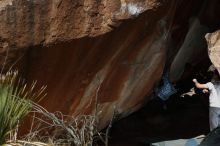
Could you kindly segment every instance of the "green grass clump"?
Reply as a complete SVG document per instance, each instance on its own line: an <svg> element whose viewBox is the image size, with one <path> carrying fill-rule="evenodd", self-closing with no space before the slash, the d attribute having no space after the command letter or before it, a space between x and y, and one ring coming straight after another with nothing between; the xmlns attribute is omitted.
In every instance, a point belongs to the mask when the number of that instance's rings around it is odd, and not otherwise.
<svg viewBox="0 0 220 146"><path fill-rule="evenodd" d="M18 72L8 72L8 73L4 75L0 74L0 145L4 144L11 133L13 133L18 125L20 120L21 120L31 111L32 107L32 100L39 99L44 96L43 95L44 87L37 91L33 90L35 89L36 82L34 82L29 86L22 81L23 80L18 79Z"/></svg>

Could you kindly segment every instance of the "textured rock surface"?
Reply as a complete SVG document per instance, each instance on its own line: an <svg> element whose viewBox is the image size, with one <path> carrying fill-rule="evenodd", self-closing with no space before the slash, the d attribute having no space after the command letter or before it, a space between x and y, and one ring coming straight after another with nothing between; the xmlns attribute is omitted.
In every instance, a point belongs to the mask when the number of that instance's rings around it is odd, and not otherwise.
<svg viewBox="0 0 220 146"><path fill-rule="evenodd" d="M0 38L8 41L5 42L17 48L22 48L40 44L44 44L45 45L57 42L58 41L68 41L75 38L79 38L85 36L96 36L111 31L112 27L116 26L120 24L120 20L129 18L138 15L146 10L155 8L158 6L158 2L155 0L105 0L100 1L94 0L26 0L0 0Z"/></svg>
<svg viewBox="0 0 220 146"><path fill-rule="evenodd" d="M208 53L211 61L217 69L220 74L220 30L217 31L212 33L207 34L206 37L207 42L208 46Z"/></svg>
<svg viewBox="0 0 220 146"><path fill-rule="evenodd" d="M27 68L23 69L26 71L25 75L28 80L33 80L38 79L39 84L46 84L48 87L48 97L42 102L50 111L61 110L68 114L89 113L94 109L96 98L96 94L98 99L101 122L100 126L106 125L111 118L114 106L120 114L127 114L137 109L147 100L144 97L151 94L156 83L162 74L166 56L166 44L168 40L162 35L163 31L160 27L160 23L153 21L146 26L146 20L148 20L148 15L144 15L134 21L126 21L123 25L112 32L95 38L83 38L64 43L54 45L47 47L43 47L39 46L30 50L26 56ZM142 29L156 27L159 29L153 29L146 33L142 32ZM55 100L52 105L49 103L53 100Z"/></svg>
<svg viewBox="0 0 220 146"><path fill-rule="evenodd" d="M157 10L159 2L154 0L123 0L119 1L111 0L106 1L84 0L85 1L59 0L50 1L42 0L20 0L16 1L0 1L5 4L1 7L0 16L0 42L2 54L8 57L2 57L2 61L1 65L12 65L20 56L19 64L22 75L29 81L38 80L39 85L48 85L48 95L41 103L50 111L61 111L67 114L90 113L94 110L96 98L99 105L100 127L104 127L111 119L114 107L118 112L124 116L140 108L149 98L145 100L145 96L149 96L152 92L162 73L166 58L166 46L168 41L170 41L168 30L173 14L166 5ZM21 55L24 50L25 56ZM140 13L144 13L137 18ZM171 5L170 10L174 8ZM126 19L133 18L129 20Z"/></svg>

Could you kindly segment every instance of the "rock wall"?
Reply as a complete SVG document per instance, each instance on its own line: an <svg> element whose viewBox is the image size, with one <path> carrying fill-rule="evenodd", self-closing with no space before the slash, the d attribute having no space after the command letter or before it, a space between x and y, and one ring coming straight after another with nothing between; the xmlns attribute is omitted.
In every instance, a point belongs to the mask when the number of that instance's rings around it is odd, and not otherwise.
<svg viewBox="0 0 220 146"><path fill-rule="evenodd" d="M145 11L151 9L157 8L159 3L158 1L154 0L116 0L103 0L101 1L93 0L25 0L0 0L0 39L4 39L6 44L7 43L17 48L22 48L42 44L46 45L59 42L60 41L68 41L72 39L79 38L86 36L92 36L92 37L103 34L112 30L112 28L120 24L120 20L125 19L136 16Z"/></svg>
<svg viewBox="0 0 220 146"><path fill-rule="evenodd" d="M103 127L108 123L112 116L114 108L123 116L124 116L140 108L149 98L144 98L151 94L155 85L159 80L163 70L166 58L166 46L169 40L167 36L163 35L164 31L161 27L161 23L158 16L157 20L149 21L150 15L152 13L147 13L134 20L125 21L122 26L119 27L110 33L92 38L85 37L68 42L56 44L47 47L41 46L37 46L29 50L24 58L26 65L24 68L26 78L30 81L37 79L39 84L46 84L48 87L48 95L41 103L51 111L60 110L68 114L89 113L94 110L96 99L99 106L100 126ZM151 29L146 32L142 32L145 28L156 28L157 29ZM52 105L50 101L54 101Z"/></svg>
<svg viewBox="0 0 220 146"><path fill-rule="evenodd" d="M207 48L205 38L205 34L209 31L208 27L201 25L201 24L198 18L191 18L191 23L189 27L189 30L185 38L183 43L171 64L170 75L172 81L178 81L181 77L182 73L183 74L186 64L190 64L194 66L196 65L203 60L204 60L207 55L207 51L206 50Z"/></svg>
<svg viewBox="0 0 220 146"><path fill-rule="evenodd" d="M29 82L33 80L37 80L39 85L48 85L48 94L41 104L50 111L61 111L67 114L89 114L94 111L96 103L99 105L98 112L100 119L100 128L106 126L111 118L115 107L122 117L140 108L150 98L144 98L151 94L155 85L159 80L164 68L166 57L167 44L170 40L169 31L175 9L175 5L172 1L168 2L163 2L152 0L120 0L122 1L109 0L101 1L89 0L80 1L65 0L19 0L15 1L11 0L4 1L0 1L0 39L1 51L3 56L1 65L8 69L16 63L16 67L20 70L22 76Z"/></svg>

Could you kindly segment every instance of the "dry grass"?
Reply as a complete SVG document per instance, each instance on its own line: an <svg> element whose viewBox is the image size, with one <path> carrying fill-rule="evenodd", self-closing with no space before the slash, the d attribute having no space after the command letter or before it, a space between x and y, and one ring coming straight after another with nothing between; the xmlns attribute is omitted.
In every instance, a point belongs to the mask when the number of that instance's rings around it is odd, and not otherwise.
<svg viewBox="0 0 220 146"><path fill-rule="evenodd" d="M48 125L40 129L37 133L41 133L46 130L51 129L55 129L52 136L48 137L52 141L56 144L65 142L70 143L76 146L87 146L92 145L94 138L96 126L96 117L92 115L80 115L75 117L63 115L61 112L53 113L48 112L47 110L40 106L36 104L34 104L33 109L34 107L34 112L43 116L44 117L39 118L38 116L37 121L42 121L44 125ZM35 135L36 135L36 131L35 129L34 134Z"/></svg>
<svg viewBox="0 0 220 146"><path fill-rule="evenodd" d="M32 109L31 114L32 112L32 124L28 134L21 139L23 140L18 140L17 136L18 126L11 134L6 144L12 146L12 145L41 146L91 146L95 145L97 146L96 141L98 140L103 142L105 146L108 146L108 135L114 119L115 113L113 116L107 129L105 134L98 132L97 127L99 120L97 114L99 109L98 98L98 94L100 87L100 83L96 91L95 106L95 110L94 114L88 115L79 115L74 117L69 115L65 115L60 112L53 113L49 112L43 107L34 102L31 101Z"/></svg>

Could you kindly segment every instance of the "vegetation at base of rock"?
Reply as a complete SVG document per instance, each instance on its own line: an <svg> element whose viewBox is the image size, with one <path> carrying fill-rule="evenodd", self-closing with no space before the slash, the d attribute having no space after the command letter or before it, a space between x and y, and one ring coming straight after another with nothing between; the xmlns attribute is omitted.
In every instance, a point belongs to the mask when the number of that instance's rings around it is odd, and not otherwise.
<svg viewBox="0 0 220 146"><path fill-rule="evenodd" d="M16 140L16 134L17 134L16 130L20 121L32 110L32 100L40 100L44 96L43 92L44 94L45 87L43 87L37 91L35 90L36 82L34 82L29 86L22 80L18 78L18 72L16 71L10 71L12 72L8 72L5 74L0 74L0 128L0 144L4 144L5 143L7 139Z"/></svg>
<svg viewBox="0 0 220 146"><path fill-rule="evenodd" d="M82 115L74 116L64 115L60 112L52 113L47 111L46 109L39 105L34 103L33 105L33 109L36 114L37 115L41 115L37 117L33 117L35 122L34 124L37 128L32 127L34 130L29 133L28 137L37 138L34 136L39 134L37 133L45 133L45 131L50 131L51 129L55 132L51 132L49 136L43 136L50 140L51 143L54 143L54 145L65 143L68 143L75 146L90 146L93 144L96 133L97 135L96 120L96 116L92 115ZM34 140L43 141L40 136L38 139L32 139ZM40 128L38 128L40 123L44 126ZM30 138L28 138L28 139L32 141Z"/></svg>
<svg viewBox="0 0 220 146"><path fill-rule="evenodd" d="M49 112L44 108L36 103L32 102L32 109L33 115L32 126L28 134L21 140L8 140L7 143L8 146L18 145L23 146L23 145L44 146L54 146L58 145L67 146L90 146L94 145L98 146L96 143L97 140L101 140L105 146L108 146L108 133L110 125L105 135L99 132L97 129L98 120L96 114L84 115L80 114L76 116L64 115L60 112L53 113ZM52 131L49 134L48 131Z"/></svg>
<svg viewBox="0 0 220 146"><path fill-rule="evenodd" d="M97 140L101 140L107 146L108 144L108 132L104 135L100 133L97 128L98 123L97 108L93 114L87 115L83 115L81 114L73 116L69 115L65 115L60 112L53 113L49 112L43 107L36 103L47 94L44 94L45 87L43 87L38 90L35 87L37 82L34 82L29 86L22 80L18 78L18 72L16 71L14 72L8 72L5 74L0 74L0 136L0 145L5 145L9 146L16 145L28 145L45 146L62 145L85 146L91 146L95 144ZM33 119L29 133L24 137L22 139L18 139L17 133L19 129L20 124L24 117L30 113L32 113ZM46 133L48 135L42 135ZM98 107L97 101L96 106Z"/></svg>

